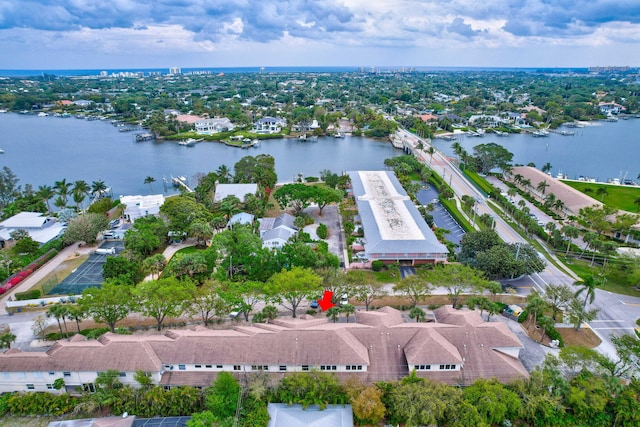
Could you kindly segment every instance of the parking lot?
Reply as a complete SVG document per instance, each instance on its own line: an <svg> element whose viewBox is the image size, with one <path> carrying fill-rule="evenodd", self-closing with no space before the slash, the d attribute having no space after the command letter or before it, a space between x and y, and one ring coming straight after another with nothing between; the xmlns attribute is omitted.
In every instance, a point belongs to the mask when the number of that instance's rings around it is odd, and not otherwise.
<svg viewBox="0 0 640 427"><path fill-rule="evenodd" d="M434 210L430 213L433 217L434 223L437 227L446 229L450 231L446 235L447 240L460 245L461 240L465 233L461 226L457 223L449 213L438 201L438 192L432 187L420 189L416 195L417 198L421 205L433 204ZM455 250L459 252L459 245Z"/></svg>
<svg viewBox="0 0 640 427"><path fill-rule="evenodd" d="M103 266L108 256L113 256L120 253L124 248L124 244L122 240L105 240L102 244L94 253L90 254L88 259L52 289L48 293L48 295L76 295L82 293L83 290L90 287L97 287L101 285L103 281L102 272ZM113 247L114 254L109 253Z"/></svg>

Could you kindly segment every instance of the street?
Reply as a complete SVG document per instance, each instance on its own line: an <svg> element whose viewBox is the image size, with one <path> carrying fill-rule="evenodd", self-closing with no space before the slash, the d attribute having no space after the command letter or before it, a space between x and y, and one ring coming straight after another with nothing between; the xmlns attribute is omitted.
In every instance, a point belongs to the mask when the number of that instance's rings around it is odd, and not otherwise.
<svg viewBox="0 0 640 427"><path fill-rule="evenodd" d="M429 147L428 142L402 129L398 131L402 139L409 147L417 158L425 164L430 164L433 170L441 176L449 184L456 195L460 198L465 194L476 199L477 207L477 215L488 214L495 219L495 229L499 236L507 243L526 243L525 239L521 236L487 205L487 198L464 177L461 171L446 158L441 152L434 148L433 158L429 159L429 154L416 148L418 143L422 143L424 147ZM597 289L594 303L587 307L599 309L597 318L588 325L604 342L596 349L610 357L616 358L616 353L610 338L617 335L633 333L636 323L636 319L640 318L640 298L614 294L602 289ZM541 272L526 276L510 281L503 281L515 287L522 294L527 294L533 289L544 294L547 284L566 284L576 291L580 288L573 285L580 278L569 270L561 270L548 261L546 268ZM536 208L530 208L533 213L545 223L552 220ZM547 255L553 257L552 253Z"/></svg>

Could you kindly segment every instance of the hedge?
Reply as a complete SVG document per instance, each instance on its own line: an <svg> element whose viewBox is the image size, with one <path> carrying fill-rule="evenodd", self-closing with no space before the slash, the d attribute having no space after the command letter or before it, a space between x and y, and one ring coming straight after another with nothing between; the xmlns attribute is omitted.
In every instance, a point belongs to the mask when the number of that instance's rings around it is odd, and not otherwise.
<svg viewBox="0 0 640 427"><path fill-rule="evenodd" d="M19 301L26 300L38 299L41 295L41 291L38 289L32 289L32 290L24 292L19 292L15 294L15 299Z"/></svg>
<svg viewBox="0 0 640 427"><path fill-rule="evenodd" d="M454 200L446 199L440 197L439 199L441 204L442 204L461 227L467 232L471 232L475 231L471 224L464 218L458 209L456 204Z"/></svg>
<svg viewBox="0 0 640 427"><path fill-rule="evenodd" d="M0 287L0 295L4 294L24 280L35 271L59 253L57 249L50 249L49 251L31 263L26 267L22 270L9 277L4 285Z"/></svg>
<svg viewBox="0 0 640 427"><path fill-rule="evenodd" d="M489 195L495 192L495 188L485 179L473 171L469 170L465 168L462 172L466 176L467 176L472 183L480 190L487 195Z"/></svg>

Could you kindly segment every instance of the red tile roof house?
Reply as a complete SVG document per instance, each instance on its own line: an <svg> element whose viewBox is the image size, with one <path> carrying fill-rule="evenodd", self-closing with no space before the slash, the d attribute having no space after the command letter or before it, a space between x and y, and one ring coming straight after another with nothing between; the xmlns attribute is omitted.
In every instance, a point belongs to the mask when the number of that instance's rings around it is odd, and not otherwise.
<svg viewBox="0 0 640 427"><path fill-rule="evenodd" d="M314 370L332 372L342 377L356 376L367 382L396 380L408 375L414 368L419 376L453 384L468 385L478 378L496 378L504 383L529 375L518 358L522 344L503 322L484 322L477 312L443 307L434 311L436 323L406 323L399 311L386 307L376 311L357 311L355 323L330 323L326 317L279 318L268 324L239 325L227 330L213 330L202 327L184 330L169 330L163 335L118 335L107 333L98 340L88 340L78 335L69 340L57 341L47 352L22 352L14 348L0 355L0 392L25 391L54 391L53 382L62 377L69 392L79 387L91 390L99 371L118 370L122 383L138 386L133 377L137 370L147 371L155 383L170 387L187 385L206 388L220 371L226 371L238 374L267 371L277 377L290 373Z"/></svg>

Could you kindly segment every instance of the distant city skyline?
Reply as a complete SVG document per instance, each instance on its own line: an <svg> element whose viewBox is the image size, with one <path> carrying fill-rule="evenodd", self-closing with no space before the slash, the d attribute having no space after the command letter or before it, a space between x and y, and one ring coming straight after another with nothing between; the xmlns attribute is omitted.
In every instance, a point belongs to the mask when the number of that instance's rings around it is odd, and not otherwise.
<svg viewBox="0 0 640 427"><path fill-rule="evenodd" d="M408 0L398 1L376 0L95 0L88 2L74 0L16 0L0 3L0 21L1 69L75 69L239 67L315 66L345 66L546 67L585 67L601 65L640 66L640 2L632 0L522 0L490 0L484 3L473 0Z"/></svg>

